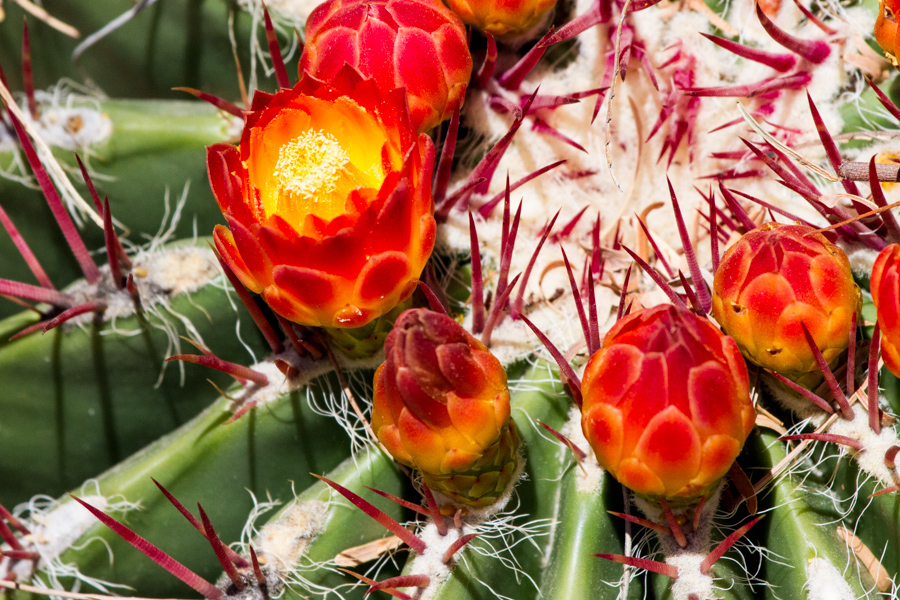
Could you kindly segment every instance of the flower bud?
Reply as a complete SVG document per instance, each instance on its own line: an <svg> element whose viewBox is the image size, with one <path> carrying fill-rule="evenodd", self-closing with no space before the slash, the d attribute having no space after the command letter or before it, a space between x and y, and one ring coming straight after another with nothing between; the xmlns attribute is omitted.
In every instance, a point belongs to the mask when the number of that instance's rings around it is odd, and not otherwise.
<svg viewBox="0 0 900 600"><path fill-rule="evenodd" d="M809 388L821 381L822 376L800 323L805 325L829 365L833 366L849 344L853 316L861 308L861 294L852 276L848 259L842 250L831 243L820 233L808 226L771 223L747 233L726 251L715 274L712 313L727 334L733 337L747 359Z"/></svg>
<svg viewBox="0 0 900 600"><path fill-rule="evenodd" d="M217 226L214 237L218 251L246 287L262 296L273 310L285 318L303 325L336 328L359 328L391 310L411 295L433 247L436 229L431 188L434 148L427 135L417 135L410 125L402 90L385 94L370 80L363 80L348 66L326 85L309 79L273 95L257 92L251 112L247 113L240 148L221 143L208 147L208 170L212 189L229 227Z"/></svg>
<svg viewBox="0 0 900 600"><path fill-rule="evenodd" d="M688 311L669 305L661 305L633 313L619 321L606 335L602 348L592 356L585 370L582 387L582 428L601 466L625 486L643 496L688 499L708 491L727 472L740 451L755 422L755 413L749 395L749 383L746 366L734 341L720 332L711 322Z"/></svg>
<svg viewBox="0 0 900 600"><path fill-rule="evenodd" d="M457 503L480 507L493 503L508 486L517 466L520 441L514 424L510 419L510 400L505 370L489 350L449 316L424 309L411 309L400 315L385 343L386 360L375 373L372 426L378 438L397 461L420 471L427 486L448 496Z"/></svg>
<svg viewBox="0 0 900 600"><path fill-rule="evenodd" d="M896 0L880 0L879 6L879 10L874 29L874 37L883 50L888 59L897 67L898 45L898 28L897 17L900 10L900 1Z"/></svg>
<svg viewBox="0 0 900 600"><path fill-rule="evenodd" d="M347 62L366 77L372 77L383 92L405 86L414 128L420 132L428 131L452 115L455 106L462 104L473 67L464 26L458 17L438 0L327 0L312 12L306 24L306 39L299 67L301 76L310 75L322 81L329 81Z"/></svg>
<svg viewBox="0 0 900 600"><path fill-rule="evenodd" d="M870 282L871 295L877 311L877 320L881 334L881 352L885 365L894 375L900 377L900 274L897 269L900 264L900 246L892 244L882 250L878 256L873 266Z"/></svg>
<svg viewBox="0 0 900 600"><path fill-rule="evenodd" d="M556 5L556 0L445 0L446 4L461 18L464 23L474 26L495 36L508 37L523 34L536 25L544 15Z"/></svg>

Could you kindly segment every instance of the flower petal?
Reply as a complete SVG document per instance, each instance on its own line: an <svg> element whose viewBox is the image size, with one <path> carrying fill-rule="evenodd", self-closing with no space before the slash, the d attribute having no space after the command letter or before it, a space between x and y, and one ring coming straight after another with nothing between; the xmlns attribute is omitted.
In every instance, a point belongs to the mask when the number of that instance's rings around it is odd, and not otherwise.
<svg viewBox="0 0 900 600"><path fill-rule="evenodd" d="M634 453L653 473L665 473L665 487L667 493L675 493L696 477L699 470L701 459L701 443L692 422L675 407L670 406L655 416L650 422L644 431Z"/></svg>

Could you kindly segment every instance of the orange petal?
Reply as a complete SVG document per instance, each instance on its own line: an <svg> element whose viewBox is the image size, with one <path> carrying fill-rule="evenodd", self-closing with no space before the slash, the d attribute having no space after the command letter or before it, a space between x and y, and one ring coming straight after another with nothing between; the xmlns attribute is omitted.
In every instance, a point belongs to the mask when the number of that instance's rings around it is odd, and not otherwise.
<svg viewBox="0 0 900 600"><path fill-rule="evenodd" d="M702 448L702 454L699 471L690 483L690 487L698 491L708 487L725 475L740 452L741 446L737 440L727 435L713 435L705 441Z"/></svg>
<svg viewBox="0 0 900 600"><path fill-rule="evenodd" d="M453 448L445 454L440 464L440 474L447 474L457 472L461 472L469 470L475 462L481 458L481 454L477 452L470 452L457 448Z"/></svg>
<svg viewBox="0 0 900 600"><path fill-rule="evenodd" d="M630 489L639 494L646 495L663 495L667 490L663 480L638 458L628 458L622 461L614 475L619 482Z"/></svg>
<svg viewBox="0 0 900 600"><path fill-rule="evenodd" d="M739 437L743 426L738 414L739 404L738 395L733 377L720 363L710 360L699 366L690 369L687 376L691 418L701 439L719 433L725 433ZM748 395L744 402L749 402Z"/></svg>
<svg viewBox="0 0 900 600"><path fill-rule="evenodd" d="M900 345L896 339L892 336L881 335L881 351L884 362L892 374L900 378Z"/></svg>
<svg viewBox="0 0 900 600"><path fill-rule="evenodd" d="M646 427L634 453L653 473L657 474L664 483L667 493L675 493L696 476L700 466L701 456L701 445L694 426L688 418L674 407L669 407L655 416Z"/></svg>
<svg viewBox="0 0 900 600"><path fill-rule="evenodd" d="M771 350L786 349L791 351L774 354L771 351L762 364L777 371L784 373L791 371L807 371L815 364L813 352L810 348L802 329L801 322L805 326L820 349L829 346L825 318L821 311L814 307L803 303L798 302L789 306L781 315L771 337ZM849 345L849 338L845 341Z"/></svg>
<svg viewBox="0 0 900 600"><path fill-rule="evenodd" d="M729 248L721 259L719 268L715 274L714 285L715 294L728 301L736 300L741 294L751 262L751 249L749 244L738 241Z"/></svg>
<svg viewBox="0 0 900 600"><path fill-rule="evenodd" d="M584 412L582 420L582 429L601 466L612 472L617 472L622 456L623 434L623 417L621 411L613 406L602 404L596 404Z"/></svg>
<svg viewBox="0 0 900 600"><path fill-rule="evenodd" d="M460 397L451 392L448 396L446 408L448 414L453 425L460 433L483 449L496 442L500 433L500 425L494 419L494 403L489 398L487 402L482 399Z"/></svg>
<svg viewBox="0 0 900 600"><path fill-rule="evenodd" d="M829 254L816 256L809 265L809 277L811 287L816 299L826 311L837 306L847 306L856 302L856 287L849 269L845 269Z"/></svg>
<svg viewBox="0 0 900 600"><path fill-rule="evenodd" d="M439 474L443 472L442 463L446 450L444 439L437 433L412 415L411 411L403 410L398 421L398 426L403 446L417 468L426 473Z"/></svg>
<svg viewBox="0 0 900 600"><path fill-rule="evenodd" d="M404 448L399 429L396 425L387 425L374 430L378 438L394 459L408 466L415 467L416 465L412 457Z"/></svg>
<svg viewBox="0 0 900 600"><path fill-rule="evenodd" d="M241 189L240 179L235 174L240 172L241 167L240 154L237 148L229 144L220 143L211 145L207 149L207 171L212 191L221 211L225 214L233 213L237 217L243 220L251 216L244 205Z"/></svg>
<svg viewBox="0 0 900 600"><path fill-rule="evenodd" d="M783 311L795 301L794 293L788 282L778 274L772 273L763 273L748 283L739 299L739 303L747 308L749 315L749 321L748 325L754 336L758 347L762 346L759 340L775 331L776 324Z"/></svg>
<svg viewBox="0 0 900 600"><path fill-rule="evenodd" d="M633 346L624 344L617 344L596 352L586 367L583 382L584 400L586 407L598 402L616 405L641 375L642 352Z"/></svg>
<svg viewBox="0 0 900 600"><path fill-rule="evenodd" d="M881 330L893 335L900 331L900 276L896 265L890 265L890 267L881 273L880 279L872 281L873 298L877 298L877 317Z"/></svg>
<svg viewBox="0 0 900 600"><path fill-rule="evenodd" d="M644 355L640 367L640 375L636 382L630 387L625 397L618 406L622 412L624 420L623 437L623 452L627 455L633 452L640 440L646 428L657 415L666 408L670 402L667 367L665 357L658 353ZM681 378L683 374L672 374Z"/></svg>
<svg viewBox="0 0 900 600"><path fill-rule="evenodd" d="M871 292L874 304L878 307L881 301L881 282L884 276L889 270L896 269L898 253L900 255L900 245L895 244L891 244L881 251L874 262L871 274ZM898 297L895 294L894 298Z"/></svg>
<svg viewBox="0 0 900 600"><path fill-rule="evenodd" d="M824 256L820 255L813 257L804 252L785 252L778 273L791 287L794 298L798 301L814 305L821 304L812 279L813 262L819 258L819 269L830 267L833 269L835 263L830 254ZM786 240L780 245L784 246L790 240Z"/></svg>

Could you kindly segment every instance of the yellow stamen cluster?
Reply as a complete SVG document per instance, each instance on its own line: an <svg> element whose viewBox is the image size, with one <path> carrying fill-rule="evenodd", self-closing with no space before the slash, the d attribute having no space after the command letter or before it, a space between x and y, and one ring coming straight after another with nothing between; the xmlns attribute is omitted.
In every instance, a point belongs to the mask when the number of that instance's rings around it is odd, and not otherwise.
<svg viewBox="0 0 900 600"><path fill-rule="evenodd" d="M312 213L328 221L343 212L345 200L351 191L360 187L377 187L380 177L361 172L352 162L334 135L320 131L308 130L279 148L278 158L273 175L279 192L269 197L265 207L267 214L277 213L283 215Z"/></svg>

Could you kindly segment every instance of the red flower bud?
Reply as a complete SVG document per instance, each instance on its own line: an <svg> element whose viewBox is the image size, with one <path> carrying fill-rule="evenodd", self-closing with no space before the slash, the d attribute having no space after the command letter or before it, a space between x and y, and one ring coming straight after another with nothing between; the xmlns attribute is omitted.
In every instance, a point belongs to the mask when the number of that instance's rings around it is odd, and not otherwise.
<svg viewBox="0 0 900 600"><path fill-rule="evenodd" d="M413 127L420 132L428 131L450 116L457 104L461 106L473 67L464 26L457 16L438 0L327 0L312 12L306 24L306 40L300 62L300 76L309 75L327 82L347 63L375 81L379 89L385 91L400 87L406 87Z"/></svg>
<svg viewBox="0 0 900 600"><path fill-rule="evenodd" d="M512 36L525 33L537 24L543 16L556 5L556 0L444 0L447 4L466 24L471 25L497 36Z"/></svg>
<svg viewBox="0 0 900 600"><path fill-rule="evenodd" d="M874 30L874 37L892 63L897 67L898 45L900 45L900 39L898 39L898 28L897 17L900 12L900 1L896 0L880 0L879 7L879 11Z"/></svg>
<svg viewBox="0 0 900 600"><path fill-rule="evenodd" d="M706 319L669 304L637 311L621 320L606 335L602 348L592 356L585 370L583 382L582 428L600 464L621 483L641 495L690 498L705 492L725 474L739 453L755 422L755 413L749 395L749 382L745 364L733 339L724 335Z"/></svg>
<svg viewBox="0 0 900 600"><path fill-rule="evenodd" d="M808 226L771 223L749 232L727 250L714 277L713 315L728 335L734 337L746 359L808 387L820 382L822 376L802 329L804 323L828 363L832 366L848 346L853 315L861 309L861 294L852 276L848 259L842 250L829 242L825 237Z"/></svg>

